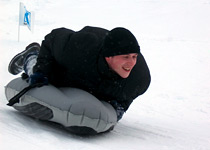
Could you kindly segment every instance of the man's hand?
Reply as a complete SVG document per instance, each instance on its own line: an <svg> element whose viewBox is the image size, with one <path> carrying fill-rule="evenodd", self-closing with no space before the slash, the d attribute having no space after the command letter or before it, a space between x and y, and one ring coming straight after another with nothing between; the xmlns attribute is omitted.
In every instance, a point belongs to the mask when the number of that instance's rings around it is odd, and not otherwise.
<svg viewBox="0 0 210 150"><path fill-rule="evenodd" d="M41 84L46 85L48 84L48 79L45 75L44 77L44 74L40 72L36 72L30 76L29 79L29 84L31 85L39 83L43 83Z"/></svg>
<svg viewBox="0 0 210 150"><path fill-rule="evenodd" d="M109 102L111 103L110 104L115 108L117 116L117 121L119 121L121 119L125 112L124 108L116 101L114 100Z"/></svg>

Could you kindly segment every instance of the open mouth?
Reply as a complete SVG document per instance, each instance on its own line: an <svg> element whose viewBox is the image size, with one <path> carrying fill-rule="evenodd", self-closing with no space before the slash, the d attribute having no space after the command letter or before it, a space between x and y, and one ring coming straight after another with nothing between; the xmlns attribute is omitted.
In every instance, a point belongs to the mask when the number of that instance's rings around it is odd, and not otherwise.
<svg viewBox="0 0 210 150"><path fill-rule="evenodd" d="M130 72L131 70L131 68L125 67L123 67L123 70L127 71L125 72Z"/></svg>

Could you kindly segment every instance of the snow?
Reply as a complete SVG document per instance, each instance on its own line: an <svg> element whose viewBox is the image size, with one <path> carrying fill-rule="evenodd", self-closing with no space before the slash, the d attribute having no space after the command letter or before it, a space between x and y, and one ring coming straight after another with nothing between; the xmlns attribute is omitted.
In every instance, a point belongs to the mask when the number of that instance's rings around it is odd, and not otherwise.
<svg viewBox="0 0 210 150"><path fill-rule="evenodd" d="M93 150L104 149L115 150L115 149L126 150L210 150L210 81L209 77L210 73L210 6L210 0L132 0L128 1L124 0L108 0L104 1L90 0L35 0L31 1L23 0L22 1L30 11L35 11L35 30L33 34L25 27L21 27L20 42L18 42L18 24L19 0L0 0L0 49L2 54L0 56L0 71L1 75L0 82L1 87L0 90L0 150L7 150L26 149L35 150L39 149L64 150ZM152 79L151 85L146 93L136 99L122 119L112 132L106 134L88 137L82 137L73 135L56 125L50 123L39 121L23 115L10 107L6 106L7 102L4 93L4 86L12 79L16 77L8 73L7 68L12 57L23 49L28 44L34 41L41 42L44 36L54 28L63 27L79 30L86 25L103 27L109 29L119 26L125 27L131 30L137 38L140 44L142 52L146 59L151 71Z"/></svg>

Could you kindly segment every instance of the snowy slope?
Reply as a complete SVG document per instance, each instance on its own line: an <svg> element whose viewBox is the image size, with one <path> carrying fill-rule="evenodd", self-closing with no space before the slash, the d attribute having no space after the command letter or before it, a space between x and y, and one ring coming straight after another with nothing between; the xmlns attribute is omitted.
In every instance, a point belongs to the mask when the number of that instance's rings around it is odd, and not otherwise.
<svg viewBox="0 0 210 150"><path fill-rule="evenodd" d="M55 150L95 150L102 149L139 150L210 150L210 81L209 77L210 73L210 0L132 0L128 1L124 0L108 0L104 1L90 0L44 0L22 1L27 7L27 9L35 11L35 31L32 35L25 26L21 28L20 42L17 42L19 0L0 0L0 49L1 53L0 58L0 71L1 75L0 82L0 150L15 150L19 149L26 150L48 149ZM111 29L117 26L121 26L126 27L132 31L139 41L141 48L150 68L152 77L152 82L150 88L144 95L137 98L125 115L112 132L105 134L92 137L82 137L70 134L56 125L43 122L25 116L6 105L7 101L4 95L4 86L12 79L16 77L7 72L7 66L12 57L19 52L28 44L34 41L41 42L44 36L54 28L61 27L67 27L75 30L79 30L86 25L98 26Z"/></svg>

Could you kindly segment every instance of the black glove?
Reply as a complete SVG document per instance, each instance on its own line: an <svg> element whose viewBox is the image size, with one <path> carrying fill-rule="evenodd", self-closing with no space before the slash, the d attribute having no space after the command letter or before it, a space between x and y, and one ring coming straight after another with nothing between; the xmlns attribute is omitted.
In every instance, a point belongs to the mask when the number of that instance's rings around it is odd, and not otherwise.
<svg viewBox="0 0 210 150"><path fill-rule="evenodd" d="M117 116L117 121L119 121L121 119L125 112L124 108L120 105L122 104L120 104L116 101L114 100L109 103L115 108Z"/></svg>
<svg viewBox="0 0 210 150"><path fill-rule="evenodd" d="M43 73L39 72L35 72L34 74L30 75L29 80L29 84L32 85L39 83L43 85L47 85L48 83L48 79Z"/></svg>

